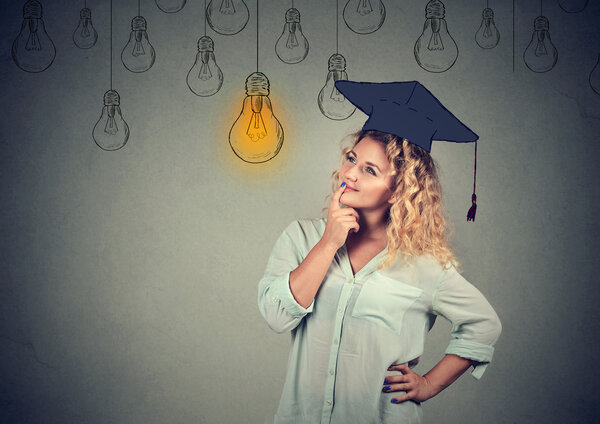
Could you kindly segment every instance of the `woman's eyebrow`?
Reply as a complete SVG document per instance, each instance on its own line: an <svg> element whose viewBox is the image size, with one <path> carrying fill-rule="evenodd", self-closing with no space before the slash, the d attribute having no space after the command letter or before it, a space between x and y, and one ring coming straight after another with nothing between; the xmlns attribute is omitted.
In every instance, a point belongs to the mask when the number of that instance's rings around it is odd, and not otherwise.
<svg viewBox="0 0 600 424"><path fill-rule="evenodd" d="M378 169L380 173L381 172L382 172L380 168L375 164L367 161L366 164L374 167ZM348 152L351 153L356 157L358 157L355 151L351 150Z"/></svg>

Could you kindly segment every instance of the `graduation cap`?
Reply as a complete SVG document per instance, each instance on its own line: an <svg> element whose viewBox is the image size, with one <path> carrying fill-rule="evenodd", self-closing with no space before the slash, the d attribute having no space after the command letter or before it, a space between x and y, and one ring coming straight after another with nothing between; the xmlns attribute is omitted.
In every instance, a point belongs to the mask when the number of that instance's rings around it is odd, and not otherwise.
<svg viewBox="0 0 600 424"><path fill-rule="evenodd" d="M447 109L441 103L433 94L417 81L385 82L380 83L339 80L334 83L338 91L343 94L345 98L369 116L362 129L367 130L376 130L393 134L403 138L431 153L431 145L433 140L438 140L456 142L475 142L474 184L472 198L472 205L467 214L467 221L474 221L476 209L475 179L476 175L476 157L478 136L459 120Z"/></svg>

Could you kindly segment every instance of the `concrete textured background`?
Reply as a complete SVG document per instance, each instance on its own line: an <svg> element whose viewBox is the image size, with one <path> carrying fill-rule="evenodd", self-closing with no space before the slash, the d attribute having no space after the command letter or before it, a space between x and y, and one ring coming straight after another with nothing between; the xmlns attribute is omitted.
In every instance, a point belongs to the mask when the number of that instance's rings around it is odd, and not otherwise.
<svg viewBox="0 0 600 424"><path fill-rule="evenodd" d="M14 64L9 51L22 23L22 2L5 2L0 27L0 81L3 99L0 117L1 226L0 307L0 421L8 423L260 423L275 411L285 375L290 336L271 333L256 306L257 285L275 239L293 218L318 217L330 188L329 175L339 165L340 140L362 126L366 116L358 111L345 121L330 121L319 112L316 96L326 80L328 57L335 52L335 1L295 1L310 48L307 59L296 65L283 64L273 51L290 1L260 1L259 68L270 79L272 105L286 132L283 148L275 159L257 166L240 161L229 147L227 134L241 107L246 77L256 70L256 1L248 2L251 20L241 33L226 37L207 29L215 44L215 55L225 77L222 89L210 98L192 95L184 80L194 60L197 40L203 33L203 2L189 0L181 12L167 16L150 0L142 1L141 8L157 58L152 69L137 75L126 70L119 59L137 9L136 1L113 1L114 87L121 95L121 110L132 131L127 145L116 152L97 148L90 133L102 110L102 96L109 87L109 2L87 1L100 39L91 50L79 50L71 40L84 1L43 1L46 27L58 50L53 65L42 73L25 73ZM349 79L364 81L419 80L479 136L477 184L478 206L476 222L465 222L472 186L473 144L434 142L432 153L439 166L448 218L456 227L453 245L463 265L463 275L484 293L500 315L504 328L492 363L480 382L465 374L450 388L423 404L426 423L592 423L599 412L593 377L599 375L598 243L600 96L592 91L587 78L598 61L600 2L592 1L582 13L566 14L554 0L543 3L559 58L554 70L540 74L530 71L521 59L540 9L538 1L515 1L515 64L513 72L512 2L490 1L502 39L496 49L482 50L473 41L486 1L446 1L446 20L459 49L459 59L449 71L435 75L418 67L412 49L423 27L425 1L385 1L387 13L385 24L373 34L357 36L340 21L340 52L347 58ZM439 360L448 341L449 323L438 321L431 333L418 372L424 373Z"/></svg>

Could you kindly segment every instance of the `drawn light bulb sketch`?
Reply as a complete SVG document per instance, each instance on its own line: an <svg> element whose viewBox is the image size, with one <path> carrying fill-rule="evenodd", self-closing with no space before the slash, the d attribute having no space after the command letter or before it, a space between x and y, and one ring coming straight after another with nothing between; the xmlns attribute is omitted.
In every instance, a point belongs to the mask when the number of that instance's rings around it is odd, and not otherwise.
<svg viewBox="0 0 600 424"><path fill-rule="evenodd" d="M458 55L458 48L453 38L450 36L445 19L445 8L443 3L438 0L430 0L426 6L426 19L422 33L415 44L414 49L414 53L417 63L424 69L428 71L437 73L447 71L456 62Z"/></svg>
<svg viewBox="0 0 600 424"><path fill-rule="evenodd" d="M494 11L490 8L485 8L482 13L482 21L480 26L475 36L476 43L482 48L486 49L490 49L495 47L499 43L500 35L494 21Z"/></svg>
<svg viewBox="0 0 600 424"><path fill-rule="evenodd" d="M348 27L353 31L359 34L367 34L377 31L383 24L386 13L384 3L380 0L349 0L346 4L343 11L343 17Z"/></svg>
<svg viewBox="0 0 600 424"><path fill-rule="evenodd" d="M335 53L328 59L328 68L329 70L324 87L320 91L318 97L318 105L323 115L333 120L341 120L346 119L352 115L355 110L355 106L350 102L339 92L335 86L335 82L340 79L347 80L348 76L346 70L346 60L341 54Z"/></svg>
<svg viewBox="0 0 600 424"><path fill-rule="evenodd" d="M187 78L187 83L191 91L198 96L210 96L219 91L223 83L223 74L216 62L214 51L214 41L208 36L204 36L199 39L197 44L198 50L194 64L188 73Z"/></svg>
<svg viewBox="0 0 600 424"><path fill-rule="evenodd" d="M174 13L179 12L185 5L187 0L155 0L157 7L162 11L166 13Z"/></svg>
<svg viewBox="0 0 600 424"><path fill-rule="evenodd" d="M268 161L278 154L284 141L284 131L279 121L274 114L272 105L268 96L270 92L269 81L262 72L254 72L247 77L245 85L246 89L246 96L244 100L241 113L233 124L229 134L229 142L232 149L237 156L245 162L254 163L260 163Z"/></svg>
<svg viewBox="0 0 600 424"><path fill-rule="evenodd" d="M155 51L149 40L147 32L147 21L141 16L137 16L133 18L131 25L132 28L128 42L122 51L121 58L124 65L129 71L137 73L144 72L151 68L155 61Z"/></svg>
<svg viewBox="0 0 600 424"><path fill-rule="evenodd" d="M24 71L33 73L38 72L42 72L52 64L56 54L56 48L46 31L44 22L42 18L42 6L40 2L33 0L28 0L23 7L23 19L20 31L12 45L12 57L16 65Z"/></svg>
<svg viewBox="0 0 600 424"><path fill-rule="evenodd" d="M207 21L213 30L222 35L232 35L241 31L247 25L249 18L249 11L247 6L243 0L211 0L207 7L206 12Z"/></svg>
<svg viewBox="0 0 600 424"><path fill-rule="evenodd" d="M591 72L589 77L589 81L590 85L596 94L600 95L600 53L598 56L598 60L595 66Z"/></svg>
<svg viewBox="0 0 600 424"><path fill-rule="evenodd" d="M120 98L118 92L111 89L104 94L104 104L100 118L95 125L92 133L94 140L99 147L105 150L111 151L121 149L126 143L129 136L129 128L122 115L120 108Z"/></svg>
<svg viewBox="0 0 600 424"><path fill-rule="evenodd" d="M88 8L84 8L80 10L80 17L78 26L73 34L73 40L76 46L82 49L87 49L93 47L96 43L98 36L97 32L92 23L91 14L91 10Z"/></svg>
<svg viewBox="0 0 600 424"><path fill-rule="evenodd" d="M588 0L559 0L558 3L562 10L568 13L575 13L580 12L585 9L588 3Z"/></svg>
<svg viewBox="0 0 600 424"><path fill-rule="evenodd" d="M284 62L290 64L298 63L305 59L309 50L309 44L302 31L300 23L300 14L298 10L294 8L291 8L286 11L285 18L285 22L282 34L277 41L275 49L278 57Z"/></svg>
<svg viewBox="0 0 600 424"><path fill-rule="evenodd" d="M557 50L551 40L549 30L549 20L544 16L538 16L534 21L534 31L530 42L523 55L525 63L530 70L540 73L552 70L557 62L558 56Z"/></svg>

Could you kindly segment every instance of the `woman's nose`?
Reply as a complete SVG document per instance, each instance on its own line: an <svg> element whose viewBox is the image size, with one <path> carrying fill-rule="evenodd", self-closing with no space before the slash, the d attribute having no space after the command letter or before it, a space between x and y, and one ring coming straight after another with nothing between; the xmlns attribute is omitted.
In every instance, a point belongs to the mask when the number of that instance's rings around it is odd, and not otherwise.
<svg viewBox="0 0 600 424"><path fill-rule="evenodd" d="M356 172L357 174L357 167L353 167L351 168L346 170L345 174L346 178L347 178L353 181L356 181L357 177Z"/></svg>

